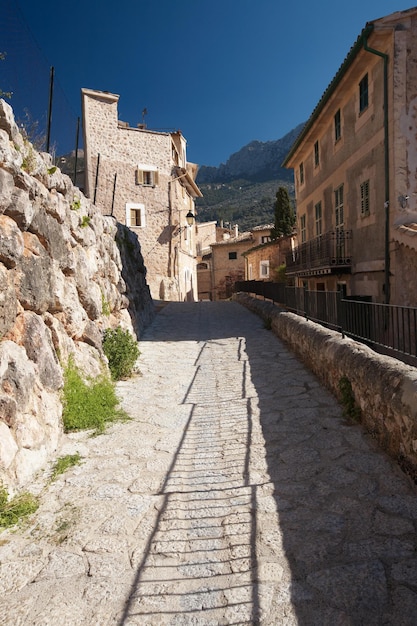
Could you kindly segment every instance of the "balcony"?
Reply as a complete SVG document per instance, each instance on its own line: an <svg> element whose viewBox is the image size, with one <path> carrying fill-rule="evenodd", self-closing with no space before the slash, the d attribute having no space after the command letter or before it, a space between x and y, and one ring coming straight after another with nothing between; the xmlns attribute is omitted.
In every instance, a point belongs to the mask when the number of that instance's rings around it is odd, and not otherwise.
<svg viewBox="0 0 417 626"><path fill-rule="evenodd" d="M286 274L292 276L305 277L332 274L350 273L352 263L351 252L352 230L333 230L322 235L316 238L303 243L290 252L286 256Z"/></svg>

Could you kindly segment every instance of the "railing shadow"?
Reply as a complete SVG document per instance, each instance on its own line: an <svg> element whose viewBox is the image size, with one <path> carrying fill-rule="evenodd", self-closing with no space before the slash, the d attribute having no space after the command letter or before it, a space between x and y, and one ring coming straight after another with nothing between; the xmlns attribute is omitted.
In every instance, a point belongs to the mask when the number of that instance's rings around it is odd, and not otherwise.
<svg viewBox="0 0 417 626"><path fill-rule="evenodd" d="M159 313L152 332L143 341L202 342L195 373L183 403L190 406L189 419L161 491L164 501L136 574L119 626L134 624L233 624L364 625L405 623L408 606L395 601L386 576L390 563L414 558L414 529L401 532L394 527L405 522L395 517L391 497L410 494L410 485L386 456L372 449L357 426L347 425L334 399L270 331L266 330L258 317L234 303L203 303L173 303Z"/></svg>

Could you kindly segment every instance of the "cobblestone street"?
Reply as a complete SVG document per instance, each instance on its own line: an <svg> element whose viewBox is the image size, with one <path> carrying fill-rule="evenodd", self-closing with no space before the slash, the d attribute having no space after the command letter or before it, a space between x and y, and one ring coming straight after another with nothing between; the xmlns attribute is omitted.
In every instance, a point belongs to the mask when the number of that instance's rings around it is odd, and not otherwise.
<svg viewBox="0 0 417 626"><path fill-rule="evenodd" d="M160 311L140 341L140 375L118 384L118 392L132 421L111 426L105 434L93 438L83 433L68 435L60 455L79 452L84 460L48 486L42 476L32 488L41 492L41 505L28 528L0 533L0 624L10 626L120 626L195 625L408 626L417 625L417 490L395 464L365 436L359 426L347 423L337 402L267 328L259 318L234 302L169 303Z"/></svg>

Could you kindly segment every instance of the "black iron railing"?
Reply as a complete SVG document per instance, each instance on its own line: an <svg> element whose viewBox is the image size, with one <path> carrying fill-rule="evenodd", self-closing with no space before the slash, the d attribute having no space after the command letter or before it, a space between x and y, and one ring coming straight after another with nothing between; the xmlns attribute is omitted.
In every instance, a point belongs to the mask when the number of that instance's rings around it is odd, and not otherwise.
<svg viewBox="0 0 417 626"><path fill-rule="evenodd" d="M342 292L312 291L299 287L291 287L281 283L271 283L259 281L240 281L235 283L235 292L244 292L260 296L284 307L288 310L365 343L379 352L384 352L415 366L417 365L417 308L373 303L366 297L343 297Z"/></svg>
<svg viewBox="0 0 417 626"><path fill-rule="evenodd" d="M333 270L339 270L349 271L352 263L351 256L351 246L352 230L334 230L301 244L286 255L286 271L288 275L307 275L316 273L325 270L329 272Z"/></svg>

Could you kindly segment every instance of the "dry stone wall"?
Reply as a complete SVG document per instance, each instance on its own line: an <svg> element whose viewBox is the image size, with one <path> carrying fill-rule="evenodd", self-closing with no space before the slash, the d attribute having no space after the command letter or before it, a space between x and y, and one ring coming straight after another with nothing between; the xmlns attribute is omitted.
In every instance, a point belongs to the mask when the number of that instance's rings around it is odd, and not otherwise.
<svg viewBox="0 0 417 626"><path fill-rule="evenodd" d="M404 470L417 480L417 368L405 364L391 357L378 354L366 346L296 315L282 310L270 302L257 299L242 293L235 295L236 300L265 319L270 321L273 332L287 344L295 353L339 399L343 400L339 387L339 382L344 376L350 381L356 404L361 410L361 419L364 427L386 452L398 461Z"/></svg>
<svg viewBox="0 0 417 626"><path fill-rule="evenodd" d="M80 369L92 376L98 375L107 364L102 349L102 333L105 328L121 326L137 336L153 317L154 308L146 281L146 272L137 239L130 230L109 217L105 217L52 163L49 154L39 154L21 134L8 104L0 99L0 481L13 491L25 485L56 451L62 431L62 414L61 391L63 384L63 367L71 355Z"/></svg>

